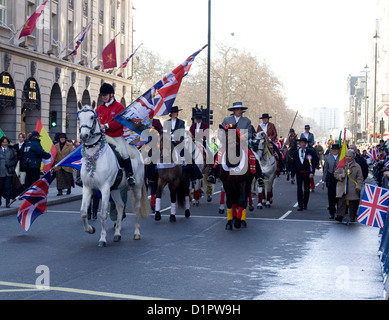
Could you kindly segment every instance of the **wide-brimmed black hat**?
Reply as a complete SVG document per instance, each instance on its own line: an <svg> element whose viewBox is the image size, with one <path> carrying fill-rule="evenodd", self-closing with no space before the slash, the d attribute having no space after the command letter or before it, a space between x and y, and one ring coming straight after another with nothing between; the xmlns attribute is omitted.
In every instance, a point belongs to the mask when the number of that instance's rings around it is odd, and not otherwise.
<svg viewBox="0 0 389 320"><path fill-rule="evenodd" d="M195 112L194 119L203 119L203 113L201 112L197 112L196 114Z"/></svg>
<svg viewBox="0 0 389 320"><path fill-rule="evenodd" d="M340 150L340 148L338 144L332 144L331 149L334 150Z"/></svg>
<svg viewBox="0 0 389 320"><path fill-rule="evenodd" d="M180 107L176 106L173 106L170 111L170 114L176 112L182 111L183 110L178 108Z"/></svg>
<svg viewBox="0 0 389 320"><path fill-rule="evenodd" d="M308 140L304 137L303 137L299 139L296 139L297 142L304 142L308 143Z"/></svg>
<svg viewBox="0 0 389 320"><path fill-rule="evenodd" d="M234 102L232 107L228 108L228 111L234 111L236 109L246 110L248 109L247 107L243 107L243 103L241 102Z"/></svg>
<svg viewBox="0 0 389 320"><path fill-rule="evenodd" d="M310 129L310 125L305 125L305 129Z"/></svg>
<svg viewBox="0 0 389 320"><path fill-rule="evenodd" d="M57 139L62 138L68 139L67 138L67 137L65 133L61 132L56 134L56 138L59 138Z"/></svg>
<svg viewBox="0 0 389 320"><path fill-rule="evenodd" d="M265 113L261 115L263 116L258 119L264 119L266 118L269 119L273 117L269 116L269 114Z"/></svg>

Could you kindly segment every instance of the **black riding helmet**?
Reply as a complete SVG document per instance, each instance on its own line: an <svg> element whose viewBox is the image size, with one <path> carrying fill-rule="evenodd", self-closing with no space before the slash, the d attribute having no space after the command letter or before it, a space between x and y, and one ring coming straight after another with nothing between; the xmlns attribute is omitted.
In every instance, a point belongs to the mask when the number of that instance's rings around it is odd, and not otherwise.
<svg viewBox="0 0 389 320"><path fill-rule="evenodd" d="M111 85L107 83L105 83L101 86L100 91L100 95L109 94L115 94L114 89L115 88Z"/></svg>

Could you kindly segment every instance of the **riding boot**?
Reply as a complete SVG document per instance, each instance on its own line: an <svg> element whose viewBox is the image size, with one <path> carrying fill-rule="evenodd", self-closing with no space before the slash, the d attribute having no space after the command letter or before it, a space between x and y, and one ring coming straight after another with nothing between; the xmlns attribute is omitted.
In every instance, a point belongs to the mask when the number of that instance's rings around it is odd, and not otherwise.
<svg viewBox="0 0 389 320"><path fill-rule="evenodd" d="M207 182L211 183L212 184L216 184L216 179L217 167L217 165L215 169L213 165L211 165L208 174Z"/></svg>
<svg viewBox="0 0 389 320"><path fill-rule="evenodd" d="M256 158L255 164L256 162L256 172L255 177L258 183L259 188L264 186L263 175L261 167L257 159Z"/></svg>
<svg viewBox="0 0 389 320"><path fill-rule="evenodd" d="M133 171L132 167L131 160L130 158L124 160L124 167L127 177L127 184L130 186L135 185L135 180L133 175Z"/></svg>

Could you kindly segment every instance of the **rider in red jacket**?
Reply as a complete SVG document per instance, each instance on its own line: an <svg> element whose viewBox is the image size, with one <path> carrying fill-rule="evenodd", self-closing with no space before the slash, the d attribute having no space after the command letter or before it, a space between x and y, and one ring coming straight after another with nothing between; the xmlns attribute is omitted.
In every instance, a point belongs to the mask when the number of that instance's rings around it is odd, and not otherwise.
<svg viewBox="0 0 389 320"><path fill-rule="evenodd" d="M123 125L112 119L116 116L122 111L124 110L124 106L115 100L114 95L114 89L112 85L105 83L100 87L100 94L104 103L96 108L97 115L101 125L101 129L105 132L108 143L113 144L122 157L124 161L124 167L127 177L127 183L130 185L134 185L135 183L131 161L127 148L127 143L123 137Z"/></svg>

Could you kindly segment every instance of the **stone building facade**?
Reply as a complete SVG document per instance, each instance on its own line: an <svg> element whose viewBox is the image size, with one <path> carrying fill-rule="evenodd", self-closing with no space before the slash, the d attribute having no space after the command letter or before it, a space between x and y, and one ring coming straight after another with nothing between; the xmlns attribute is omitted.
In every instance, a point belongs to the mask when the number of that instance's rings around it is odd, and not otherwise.
<svg viewBox="0 0 389 320"><path fill-rule="evenodd" d="M78 140L77 105L79 101L85 104L100 103L98 94L101 84L105 82L113 84L116 92L116 99L126 106L130 103L132 87L131 64L124 69L103 70L101 51L116 37L116 47L118 66L132 53L132 46L132 0L49 0L32 35L18 39L20 31L30 15L45 1L42 0L0 0L0 128L14 143L19 132L29 133L35 129L39 117L52 139L56 132L66 132L69 139ZM89 23L93 25L79 48L75 56L66 57L75 47L76 43ZM55 117L58 125L52 128L51 121Z"/></svg>

